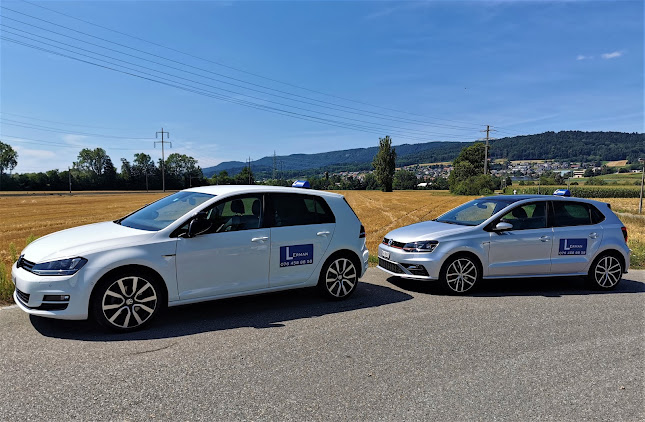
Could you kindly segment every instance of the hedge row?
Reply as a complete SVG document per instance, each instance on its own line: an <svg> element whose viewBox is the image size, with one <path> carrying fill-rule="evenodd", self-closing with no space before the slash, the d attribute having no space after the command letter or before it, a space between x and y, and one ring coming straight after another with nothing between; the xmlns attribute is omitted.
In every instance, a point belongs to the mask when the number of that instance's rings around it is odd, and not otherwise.
<svg viewBox="0 0 645 422"><path fill-rule="evenodd" d="M638 198L640 193L640 187L636 186L627 186L623 187L611 186L572 186L570 189L572 197L587 198ZM514 189L519 194L540 194L551 195L557 189L566 189L566 186L542 186L538 188L538 186L515 186L513 187L507 187L504 191L505 194L512 194Z"/></svg>

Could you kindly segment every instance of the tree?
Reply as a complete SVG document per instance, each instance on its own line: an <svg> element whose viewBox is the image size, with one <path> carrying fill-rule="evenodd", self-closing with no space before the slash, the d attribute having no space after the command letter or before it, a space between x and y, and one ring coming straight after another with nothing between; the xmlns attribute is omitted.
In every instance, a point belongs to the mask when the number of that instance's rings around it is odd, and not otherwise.
<svg viewBox="0 0 645 422"><path fill-rule="evenodd" d="M374 174L373 173L369 173L365 175L364 179L364 183L367 190L376 190L380 189L380 187L376 178Z"/></svg>
<svg viewBox="0 0 645 422"><path fill-rule="evenodd" d="M252 170L248 167L244 167L241 172L236 175L235 178L235 184L240 185L251 185L255 184L255 181L254 176Z"/></svg>
<svg viewBox="0 0 645 422"><path fill-rule="evenodd" d="M484 149L485 147L483 143L475 143L473 145L463 148L453 163L453 170L448 178L450 191L455 194L466 195L489 194L495 189L497 182L489 175L484 175Z"/></svg>
<svg viewBox="0 0 645 422"><path fill-rule="evenodd" d="M93 150L85 148L79 152L76 163L74 163L76 168L81 171L92 173L93 176L100 176L103 172L105 165L106 159L109 158L105 150L101 148L97 148Z"/></svg>
<svg viewBox="0 0 645 422"><path fill-rule="evenodd" d="M393 180L393 188L399 190L409 190L416 189L418 182L418 180L414 172L406 170L400 170L395 172Z"/></svg>
<svg viewBox="0 0 645 422"><path fill-rule="evenodd" d="M375 170L375 177L384 192L392 192L393 178L395 171L396 152L392 145L391 137L387 136L384 138L379 138L379 150L374 158L372 165Z"/></svg>
<svg viewBox="0 0 645 422"><path fill-rule="evenodd" d="M171 180L168 180L169 184L178 187L186 187L191 184L191 178L196 178L201 179L203 175L200 167L197 166L197 161L195 158L182 154L174 153L169 155L165 162L165 170L166 176Z"/></svg>
<svg viewBox="0 0 645 422"><path fill-rule="evenodd" d="M2 177L5 170L13 170L17 165L17 160L18 154L11 146L0 141L0 191L2 184Z"/></svg>

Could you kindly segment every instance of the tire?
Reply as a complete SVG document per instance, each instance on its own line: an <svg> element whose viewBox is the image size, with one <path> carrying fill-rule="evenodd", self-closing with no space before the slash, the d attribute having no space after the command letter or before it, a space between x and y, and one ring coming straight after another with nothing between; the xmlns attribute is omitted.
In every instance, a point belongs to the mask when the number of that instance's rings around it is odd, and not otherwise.
<svg viewBox="0 0 645 422"><path fill-rule="evenodd" d="M442 268L440 275L440 281L444 290L448 293L458 295L465 294L472 290L477 283L481 278L481 273L479 264L473 257L466 255L458 255L448 259Z"/></svg>
<svg viewBox="0 0 645 422"><path fill-rule="evenodd" d="M353 260L343 255L339 255L331 258L323 265L319 278L318 287L322 294L326 297L333 300L341 300L350 296L356 290L359 276L356 264Z"/></svg>
<svg viewBox="0 0 645 422"><path fill-rule="evenodd" d="M603 254L594 260L589 270L587 278L588 283L593 289L602 290L610 290L615 288L619 283L622 278L623 272L623 264L619 258L612 254Z"/></svg>
<svg viewBox="0 0 645 422"><path fill-rule="evenodd" d="M91 314L100 325L110 330L122 332L128 332L137 330L146 326L160 313L165 303L165 294L156 278L152 275L141 271L132 270L114 274L105 278L99 282L93 293L90 306Z"/></svg>

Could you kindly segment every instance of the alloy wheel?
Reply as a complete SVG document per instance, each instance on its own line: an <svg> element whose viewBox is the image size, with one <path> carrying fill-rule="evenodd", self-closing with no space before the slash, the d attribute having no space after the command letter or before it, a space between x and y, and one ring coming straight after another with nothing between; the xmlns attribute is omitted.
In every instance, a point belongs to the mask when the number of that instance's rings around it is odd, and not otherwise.
<svg viewBox="0 0 645 422"><path fill-rule="evenodd" d="M477 280L478 274L476 265L470 260L466 258L460 258L453 261L447 268L445 277L446 283L451 290L458 293L463 293L471 289Z"/></svg>
<svg viewBox="0 0 645 422"><path fill-rule="evenodd" d="M599 287L608 289L614 287L620 281L622 274L622 268L618 259L610 255L608 255L601 258L595 266L594 274L594 278Z"/></svg>
<svg viewBox="0 0 645 422"><path fill-rule="evenodd" d="M348 258L339 258L332 262L327 269L325 276L325 283L327 291L333 296L337 298L342 298L350 294L353 290L357 281L357 272L353 263Z"/></svg>
<svg viewBox="0 0 645 422"><path fill-rule="evenodd" d="M120 278L114 282L106 289L101 302L101 309L106 320L115 327L122 329L131 329L139 326L146 322L155 312L157 307L158 295L153 285L143 278L134 276Z"/></svg>

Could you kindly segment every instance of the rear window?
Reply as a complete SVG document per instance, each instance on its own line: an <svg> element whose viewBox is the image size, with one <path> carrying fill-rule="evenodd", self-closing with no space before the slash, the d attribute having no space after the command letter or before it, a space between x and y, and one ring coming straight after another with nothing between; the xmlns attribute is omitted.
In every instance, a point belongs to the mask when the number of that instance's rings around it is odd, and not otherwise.
<svg viewBox="0 0 645 422"><path fill-rule="evenodd" d="M554 219L554 227L558 227L575 226L597 224L605 219L604 215L596 208L593 205L579 202L553 201Z"/></svg>
<svg viewBox="0 0 645 422"><path fill-rule="evenodd" d="M335 218L330 208L324 199L316 196L296 194L271 194L269 200L271 207L269 218L270 224L274 227L281 227L303 225L331 223L335 223Z"/></svg>

